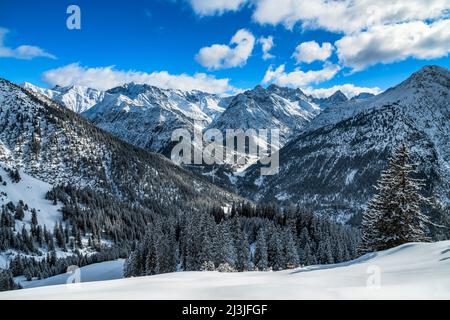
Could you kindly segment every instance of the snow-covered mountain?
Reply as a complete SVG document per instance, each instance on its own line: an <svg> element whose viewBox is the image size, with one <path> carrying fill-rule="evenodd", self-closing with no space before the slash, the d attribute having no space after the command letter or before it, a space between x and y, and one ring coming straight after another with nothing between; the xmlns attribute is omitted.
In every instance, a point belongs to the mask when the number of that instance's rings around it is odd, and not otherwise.
<svg viewBox="0 0 450 320"><path fill-rule="evenodd" d="M274 201L299 203L314 210L340 214L341 218L348 217L362 208L374 192L373 186L386 166L393 149L403 142L410 148L413 159L417 163L420 176L426 179L427 185L425 193L435 195L443 204L450 204L450 100L450 73L448 69L430 65L413 74L409 79L379 95L367 99L351 101L327 108L309 124L306 130L280 150L280 174L273 176L260 177L258 166L250 168L244 178L239 181L241 194L263 201Z"/></svg>
<svg viewBox="0 0 450 320"><path fill-rule="evenodd" d="M216 117L224 111L231 98L229 98L197 91L186 91L163 89L147 85L130 83L107 91L103 100L86 112L83 115L97 126L134 145L151 151L164 153L171 144L171 135L174 130L180 128L185 128L192 132L194 127L194 120L198 120L201 126L207 126Z"/></svg>
<svg viewBox="0 0 450 320"><path fill-rule="evenodd" d="M226 110L218 117L213 121L209 127L224 131L227 129L241 129L245 130L250 129L280 129L280 143L283 145L295 134L301 131L321 110L319 106L313 102L311 98L307 96L299 89L294 89L279 87L275 85L271 85L266 89L261 86L257 86L253 90L249 90L234 97Z"/></svg>
<svg viewBox="0 0 450 320"><path fill-rule="evenodd" d="M196 187L188 192L194 195L205 187L218 195L222 192L188 172L173 164L162 155L146 152L116 138L96 127L78 115L39 95L36 95L0 78L0 161L6 165L19 168L29 175L52 185L70 183L81 187L86 186L109 192L122 199L131 197L135 200L157 198L160 190L165 196L180 198L180 188L187 186L185 182L189 181L188 185ZM156 180L166 180L161 185L164 191L155 185Z"/></svg>
<svg viewBox="0 0 450 320"><path fill-rule="evenodd" d="M427 66L422 69L400 84L387 90L381 94L363 99L353 99L343 104L335 104L324 110L310 125L308 129L312 130L342 121L351 118L361 111L366 110L381 108L387 105L397 104L401 107L409 107L419 109L423 105L427 103L426 99L437 100L432 104L448 104L445 93L448 93L447 81L449 72L448 69L442 68L438 66ZM431 96L437 94L435 98Z"/></svg>
<svg viewBox="0 0 450 320"><path fill-rule="evenodd" d="M178 299L217 300L230 299L235 300L262 299L266 300L285 299L450 299L450 240L434 243L411 243L377 253L370 253L355 260L333 265L319 265L276 272L253 272L231 273L209 272L182 272L135 278L119 279L115 276L123 267L121 262L110 262L81 268L82 284L66 285L67 275L56 276L35 285L43 285L50 284L51 286L5 292L0 294L0 299L141 299ZM95 276L100 280L108 278L117 280L90 282Z"/></svg>
<svg viewBox="0 0 450 320"><path fill-rule="evenodd" d="M52 89L47 89L36 86L30 83L25 82L22 86L27 89L32 91L43 95L55 101L60 103L67 108L77 113L81 113L87 111L96 104L103 100L105 93L102 91L83 86L74 85L66 87L56 86Z"/></svg>
<svg viewBox="0 0 450 320"><path fill-rule="evenodd" d="M338 90L330 96L325 98L313 98L313 101L319 105L320 105L322 109L325 109L331 106L335 106L339 105L348 101L348 99L346 95L339 90Z"/></svg>
<svg viewBox="0 0 450 320"><path fill-rule="evenodd" d="M370 93L362 92L364 93L361 93L357 95L350 99L351 100L358 100L367 99L372 97L375 96L374 94Z"/></svg>
<svg viewBox="0 0 450 320"><path fill-rule="evenodd" d="M319 105L313 102L312 98L306 95L299 89L294 89L270 85L267 89L259 85L253 89L246 91L234 97L224 112L217 116L207 128L219 130L225 138L227 130L255 130L255 136L247 136L256 145L268 142L273 150L277 150L284 145L293 137L300 133L309 122L320 113L321 109ZM191 166L190 168L210 178L218 185L225 186L234 185L237 179L236 175L240 175L250 166L260 160L260 155L240 154L236 147L231 152L230 147L224 149L227 156L222 165L202 166ZM279 130L279 141L275 144L270 132L262 139L266 141L261 141L262 136L258 136L261 129ZM232 158L245 158L245 164L236 164Z"/></svg>

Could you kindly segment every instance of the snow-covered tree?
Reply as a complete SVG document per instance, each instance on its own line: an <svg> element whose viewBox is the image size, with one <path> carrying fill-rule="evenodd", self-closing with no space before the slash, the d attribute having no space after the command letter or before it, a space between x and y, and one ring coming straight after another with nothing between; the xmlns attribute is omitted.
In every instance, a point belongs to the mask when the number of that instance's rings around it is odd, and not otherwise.
<svg viewBox="0 0 450 320"><path fill-rule="evenodd" d="M283 251L283 245L279 235L279 232L276 227L272 227L269 231L270 235L268 246L268 257L269 263L275 271L283 269L285 265L285 259Z"/></svg>
<svg viewBox="0 0 450 320"><path fill-rule="evenodd" d="M218 266L223 263L227 263L232 266L236 258L235 248L230 233L230 228L228 222L222 222L216 228L217 232L214 238L214 262L216 266Z"/></svg>
<svg viewBox="0 0 450 320"><path fill-rule="evenodd" d="M249 244L247 238L247 236L242 228L240 218L236 218L234 226L234 237L235 241L236 253L237 253L235 266L237 270L241 272L243 271L247 271L249 266L250 256Z"/></svg>
<svg viewBox="0 0 450 320"><path fill-rule="evenodd" d="M20 287L14 282L12 274L9 270L6 270L0 269L0 291L5 291L10 290L17 289Z"/></svg>
<svg viewBox="0 0 450 320"><path fill-rule="evenodd" d="M420 192L423 186L423 181L410 176L415 173L413 166L410 162L408 149L404 144L397 149L395 154L389 162L388 168L383 172L379 181L376 187L377 192L369 203L368 208L363 214L362 229L362 241L358 251L362 254L367 252L383 250L410 242L428 241L425 231L425 224L429 222L428 218L422 213L422 207L429 202Z"/></svg>
<svg viewBox="0 0 450 320"><path fill-rule="evenodd" d="M290 229L287 229L283 234L283 241L285 261L284 261L286 265L285 267L290 268L294 268L298 266L299 264L299 260L298 251L294 240L293 235Z"/></svg>
<svg viewBox="0 0 450 320"><path fill-rule="evenodd" d="M261 271L268 269L268 259L267 244L266 239L265 232L263 228L260 228L257 235L256 241L256 245L254 259L254 263L256 268Z"/></svg>

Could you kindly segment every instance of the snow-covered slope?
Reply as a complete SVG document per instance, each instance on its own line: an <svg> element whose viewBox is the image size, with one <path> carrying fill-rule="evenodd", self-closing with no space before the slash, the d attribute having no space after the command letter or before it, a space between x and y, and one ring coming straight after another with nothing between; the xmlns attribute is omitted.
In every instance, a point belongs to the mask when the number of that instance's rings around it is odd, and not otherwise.
<svg viewBox="0 0 450 320"><path fill-rule="evenodd" d="M198 120L202 126L207 126L216 116L224 111L230 99L198 91L186 91L162 89L153 86L130 83L107 91L104 99L92 108L83 114L87 118L99 127L134 145L151 151L164 153L171 143L171 135L174 130L180 128L186 128L192 132L194 127L194 120Z"/></svg>
<svg viewBox="0 0 450 320"><path fill-rule="evenodd" d="M21 201L28 206L29 210L25 210L25 217L22 222L26 225L29 225L31 221L31 209L35 209L37 213L37 217L40 224L46 226L48 230L53 230L55 224L62 220L62 216L60 211L61 205L55 205L49 200L45 199L46 192L50 191L52 187L51 185L42 181L32 177L21 170L19 170L21 179L19 182L13 182L6 171L4 166L0 165L0 177L5 184L0 183L0 206L5 205L10 202L11 202L15 205ZM21 230L21 222L16 221L16 229Z"/></svg>
<svg viewBox="0 0 450 320"><path fill-rule="evenodd" d="M401 107L421 109L422 108L429 109L426 98L435 95L435 103L444 104L448 104L448 82L450 72L448 69L437 66L427 66L414 74L402 83L376 96L366 96L366 99L352 99L346 103L334 104L327 108L317 117L310 124L307 129L312 130L328 125L335 124L339 122L353 117L363 110L378 109L386 106L395 104Z"/></svg>
<svg viewBox="0 0 450 320"><path fill-rule="evenodd" d="M255 166L249 169L245 177L239 181L242 194L260 200L299 203L312 209L349 216L361 210L373 193L373 186L386 166L393 149L404 142L410 149L413 160L417 165L421 177L427 181L426 193L434 195L445 204L449 205L450 175L450 86L450 70L433 66L424 68L399 85L378 96L329 107L313 120L305 131L280 150L280 173L276 175L261 178L259 168Z"/></svg>
<svg viewBox="0 0 450 320"><path fill-rule="evenodd" d="M450 299L450 241L429 244L419 243L406 244L386 251L366 255L356 260L336 265L316 266L277 272L255 272L233 273L203 272L180 272L147 277L132 278L109 281L84 283L75 285L62 285L5 292L0 294L0 299L187 299L191 300L200 299L316 299Z"/></svg>
<svg viewBox="0 0 450 320"><path fill-rule="evenodd" d="M125 260L121 259L116 260L98 263L93 264L79 268L79 274L81 282L86 282L103 281L119 279L123 278L123 268ZM16 279L16 283L17 282L24 288L32 288L57 285L66 284L72 274L73 273L65 273L44 279L28 281L24 279Z"/></svg>
<svg viewBox="0 0 450 320"><path fill-rule="evenodd" d="M25 82L22 86L27 89L33 92L41 94L55 101L60 103L67 108L77 113L81 113L87 111L96 104L103 100L105 93L102 91L87 87L83 86L76 86L76 85L65 87L57 86L52 89L41 88L30 83Z"/></svg>

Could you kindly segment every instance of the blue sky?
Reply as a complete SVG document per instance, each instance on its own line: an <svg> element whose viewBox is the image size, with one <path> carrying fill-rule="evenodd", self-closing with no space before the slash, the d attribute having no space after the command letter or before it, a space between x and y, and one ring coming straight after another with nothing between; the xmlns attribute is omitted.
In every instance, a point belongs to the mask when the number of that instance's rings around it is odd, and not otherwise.
<svg viewBox="0 0 450 320"><path fill-rule="evenodd" d="M448 1L428 14L424 8L418 8L407 16L401 12L394 20L385 7L373 7L370 0L361 0L368 5L362 12L367 15L366 20L351 21L356 9L350 4L340 9L323 7L316 12L295 11L294 6L301 6L303 0L231 0L141 0L115 1L97 0L23 1L1 0L0 5L0 52L0 76L18 83L26 81L43 86L59 84L101 82L104 89L126 79L135 80L168 87L190 88L197 85L199 89L220 92L251 88L265 80L264 84L274 83L307 89L329 88L346 84L361 87L385 89L396 84L424 65L433 64L450 67L449 46ZM81 30L69 30L66 26L67 6L77 4L81 10ZM272 58L264 60L260 37L273 37L274 46L269 52ZM242 29L246 30L243 41L230 44L230 40ZM292 54L301 43L309 43L297 60ZM411 43L409 31L415 28L420 36ZM216 50L206 50L204 55L198 55L202 48L208 48L217 44ZM323 50L323 43L329 43L332 48L328 53ZM379 18L375 23L369 20L374 11ZM316 0L318 6L327 6L323 0ZM313 50L312 41L319 46L319 52ZM331 17L326 15L328 10L338 12ZM277 71L269 78L267 70ZM369 43L362 44L369 37ZM333 71L323 73L328 68Z"/></svg>

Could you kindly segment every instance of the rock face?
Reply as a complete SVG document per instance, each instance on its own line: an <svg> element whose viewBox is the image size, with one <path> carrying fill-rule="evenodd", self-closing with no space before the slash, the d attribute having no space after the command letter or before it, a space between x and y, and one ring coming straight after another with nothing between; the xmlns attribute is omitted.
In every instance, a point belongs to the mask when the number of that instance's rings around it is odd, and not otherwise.
<svg viewBox="0 0 450 320"><path fill-rule="evenodd" d="M428 66L415 73L407 80L379 95L365 99L359 99L328 107L307 126L306 130L280 150L280 174L273 176L261 177L257 166L250 168L246 175L237 182L239 191L244 195L260 201L278 201L286 204L290 202L299 203L318 211L339 214L343 219L361 210L374 192L373 186L386 166L388 158L395 147L404 142L409 148L422 178L426 179L426 193L434 196L443 203L449 204L450 175L450 73L448 69L435 66Z"/></svg>

